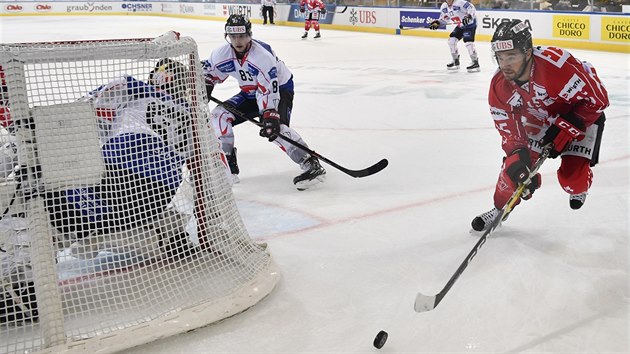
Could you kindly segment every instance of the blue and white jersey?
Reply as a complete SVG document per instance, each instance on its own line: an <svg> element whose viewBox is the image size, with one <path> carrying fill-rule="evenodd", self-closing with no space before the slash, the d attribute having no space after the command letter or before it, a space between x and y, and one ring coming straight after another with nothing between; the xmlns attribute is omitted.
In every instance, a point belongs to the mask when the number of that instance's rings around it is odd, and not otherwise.
<svg viewBox="0 0 630 354"><path fill-rule="evenodd" d="M440 16L438 20L443 24L447 24L451 23L455 24L463 29L469 29L476 28L477 24L476 14L476 10L473 4L465 0L454 0L450 6L445 2L441 5L440 10ZM472 21L468 25L464 26L461 22L466 15L470 15L472 17Z"/></svg>
<svg viewBox="0 0 630 354"><path fill-rule="evenodd" d="M277 110L280 100L280 89L293 91L293 85L292 74L282 60L278 58L270 46L262 41L252 39L250 49L242 59L238 59L236 53L229 43L213 51L208 59L203 61L203 70L206 81L216 85L223 82L230 76L236 79L243 94L250 99L256 99L260 112L270 109Z"/></svg>
<svg viewBox="0 0 630 354"><path fill-rule="evenodd" d="M159 91L153 86L129 76L122 76L88 93L83 99L93 105L97 116L103 159L109 170L114 169L126 172L154 182L174 193L182 182L182 167L189 153L190 123L188 116L188 106L183 99L177 100L163 91ZM94 186L65 191L66 198L83 214L90 216L91 221L95 221L110 208L100 193L96 192Z"/></svg>

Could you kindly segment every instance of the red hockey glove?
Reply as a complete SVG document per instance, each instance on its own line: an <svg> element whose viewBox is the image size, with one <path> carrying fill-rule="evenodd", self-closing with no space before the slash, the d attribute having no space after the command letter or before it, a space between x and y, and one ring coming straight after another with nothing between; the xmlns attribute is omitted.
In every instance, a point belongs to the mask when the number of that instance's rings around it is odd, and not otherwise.
<svg viewBox="0 0 630 354"><path fill-rule="evenodd" d="M469 14L468 14L461 20L462 25L466 26L472 22L472 16Z"/></svg>
<svg viewBox="0 0 630 354"><path fill-rule="evenodd" d="M280 117L279 113L274 109L264 111L261 120L261 125L260 136L268 138L270 142L276 139L278 134L280 133Z"/></svg>
<svg viewBox="0 0 630 354"><path fill-rule="evenodd" d="M529 177L530 172L531 160L528 149L523 148L513 151L505 160L505 169L506 173L511 180L516 184L525 182Z"/></svg>
<svg viewBox="0 0 630 354"><path fill-rule="evenodd" d="M440 21L436 20L433 20L429 25L429 29L432 30L437 30L440 26Z"/></svg>
<svg viewBox="0 0 630 354"><path fill-rule="evenodd" d="M554 158L558 157L568 146L573 140L582 140L584 137L585 127L583 122L573 114L568 114L557 118L553 125L550 126L541 140L541 144L544 146L550 143L553 144L550 150L549 157Z"/></svg>

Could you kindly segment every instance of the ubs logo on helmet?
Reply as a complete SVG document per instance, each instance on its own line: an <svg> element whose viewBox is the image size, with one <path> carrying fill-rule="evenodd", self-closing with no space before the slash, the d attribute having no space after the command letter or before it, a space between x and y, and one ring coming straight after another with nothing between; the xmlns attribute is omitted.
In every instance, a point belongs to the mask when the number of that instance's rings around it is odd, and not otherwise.
<svg viewBox="0 0 630 354"><path fill-rule="evenodd" d="M514 45L512 40L499 40L501 41L496 41L492 42L492 49L494 52L501 51L505 51L514 49Z"/></svg>

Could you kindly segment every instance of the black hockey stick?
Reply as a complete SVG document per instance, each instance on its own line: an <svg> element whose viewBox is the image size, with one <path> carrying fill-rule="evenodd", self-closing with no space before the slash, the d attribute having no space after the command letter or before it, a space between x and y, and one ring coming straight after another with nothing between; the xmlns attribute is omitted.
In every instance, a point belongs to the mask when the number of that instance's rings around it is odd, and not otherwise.
<svg viewBox="0 0 630 354"><path fill-rule="evenodd" d="M488 236L494 231L509 214L512 210L516 203L523 194L526 188L531 182L531 178L535 176L542 164L547 158L549 154L549 147L545 146L539 158L533 167L526 182L520 183L518 187L514 192L504 207L500 211L489 227L484 233L441 291L437 295L428 296L421 293L417 294L414 305L415 312L423 312L433 310L441 301L464 271L486 241Z"/></svg>
<svg viewBox="0 0 630 354"><path fill-rule="evenodd" d="M399 24L399 29L402 30L411 30L420 29L424 28L425 29L429 27L424 27L420 26L414 27L410 26L408 27L404 26L401 24L400 26Z"/></svg>
<svg viewBox="0 0 630 354"><path fill-rule="evenodd" d="M316 152L301 144L283 135L278 135L278 137L312 155L341 171L355 178L366 177L379 172L388 166L388 159L383 159L371 166L360 170L352 170L341 166ZM209 99L227 110L238 117L245 119L261 127L261 123L254 119L246 117L242 112L230 105L211 96L210 95Z"/></svg>
<svg viewBox="0 0 630 354"><path fill-rule="evenodd" d="M345 13L348 8L348 6L344 6L343 10L339 11L336 11L334 12L340 14Z"/></svg>

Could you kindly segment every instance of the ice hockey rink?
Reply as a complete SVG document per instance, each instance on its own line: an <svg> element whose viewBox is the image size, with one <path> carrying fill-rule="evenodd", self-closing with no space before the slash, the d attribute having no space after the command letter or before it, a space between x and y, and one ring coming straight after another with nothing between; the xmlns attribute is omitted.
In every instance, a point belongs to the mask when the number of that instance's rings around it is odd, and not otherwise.
<svg viewBox="0 0 630 354"><path fill-rule="evenodd" d="M328 165L326 183L302 193L294 188L291 179L301 171L274 145L259 137L255 125L243 124L235 128L241 183L232 188L251 238L266 242L283 276L273 293L244 313L194 331L131 349L128 353L629 353L629 186L630 57L626 54L570 50L576 57L593 63L608 90L610 99L599 164L594 169L594 182L584 208L574 211L569 208L568 195L559 186L554 175L560 161L550 159L542 166L543 184L531 200L520 204L500 230L492 235L438 307L431 312L415 313L412 306L418 291L431 295L440 291L479 238L469 233L472 218L492 207L492 196L503 153L485 100L490 79L495 70L488 42L477 43L481 73L447 72L444 65L451 59L445 39L322 30L322 40L301 40L302 28L253 24L254 37L269 43L293 72L296 88L292 124L313 150L346 167L359 170L387 157L390 166L376 175L356 180ZM0 30L3 43L17 42L154 37L172 29L197 40L202 58L224 42L222 22L154 17L41 17L1 17ZM214 96L224 101L239 90L232 79L214 89ZM371 344L379 329L389 332L388 343L378 351ZM462 67L469 64L468 54L461 43Z"/></svg>

